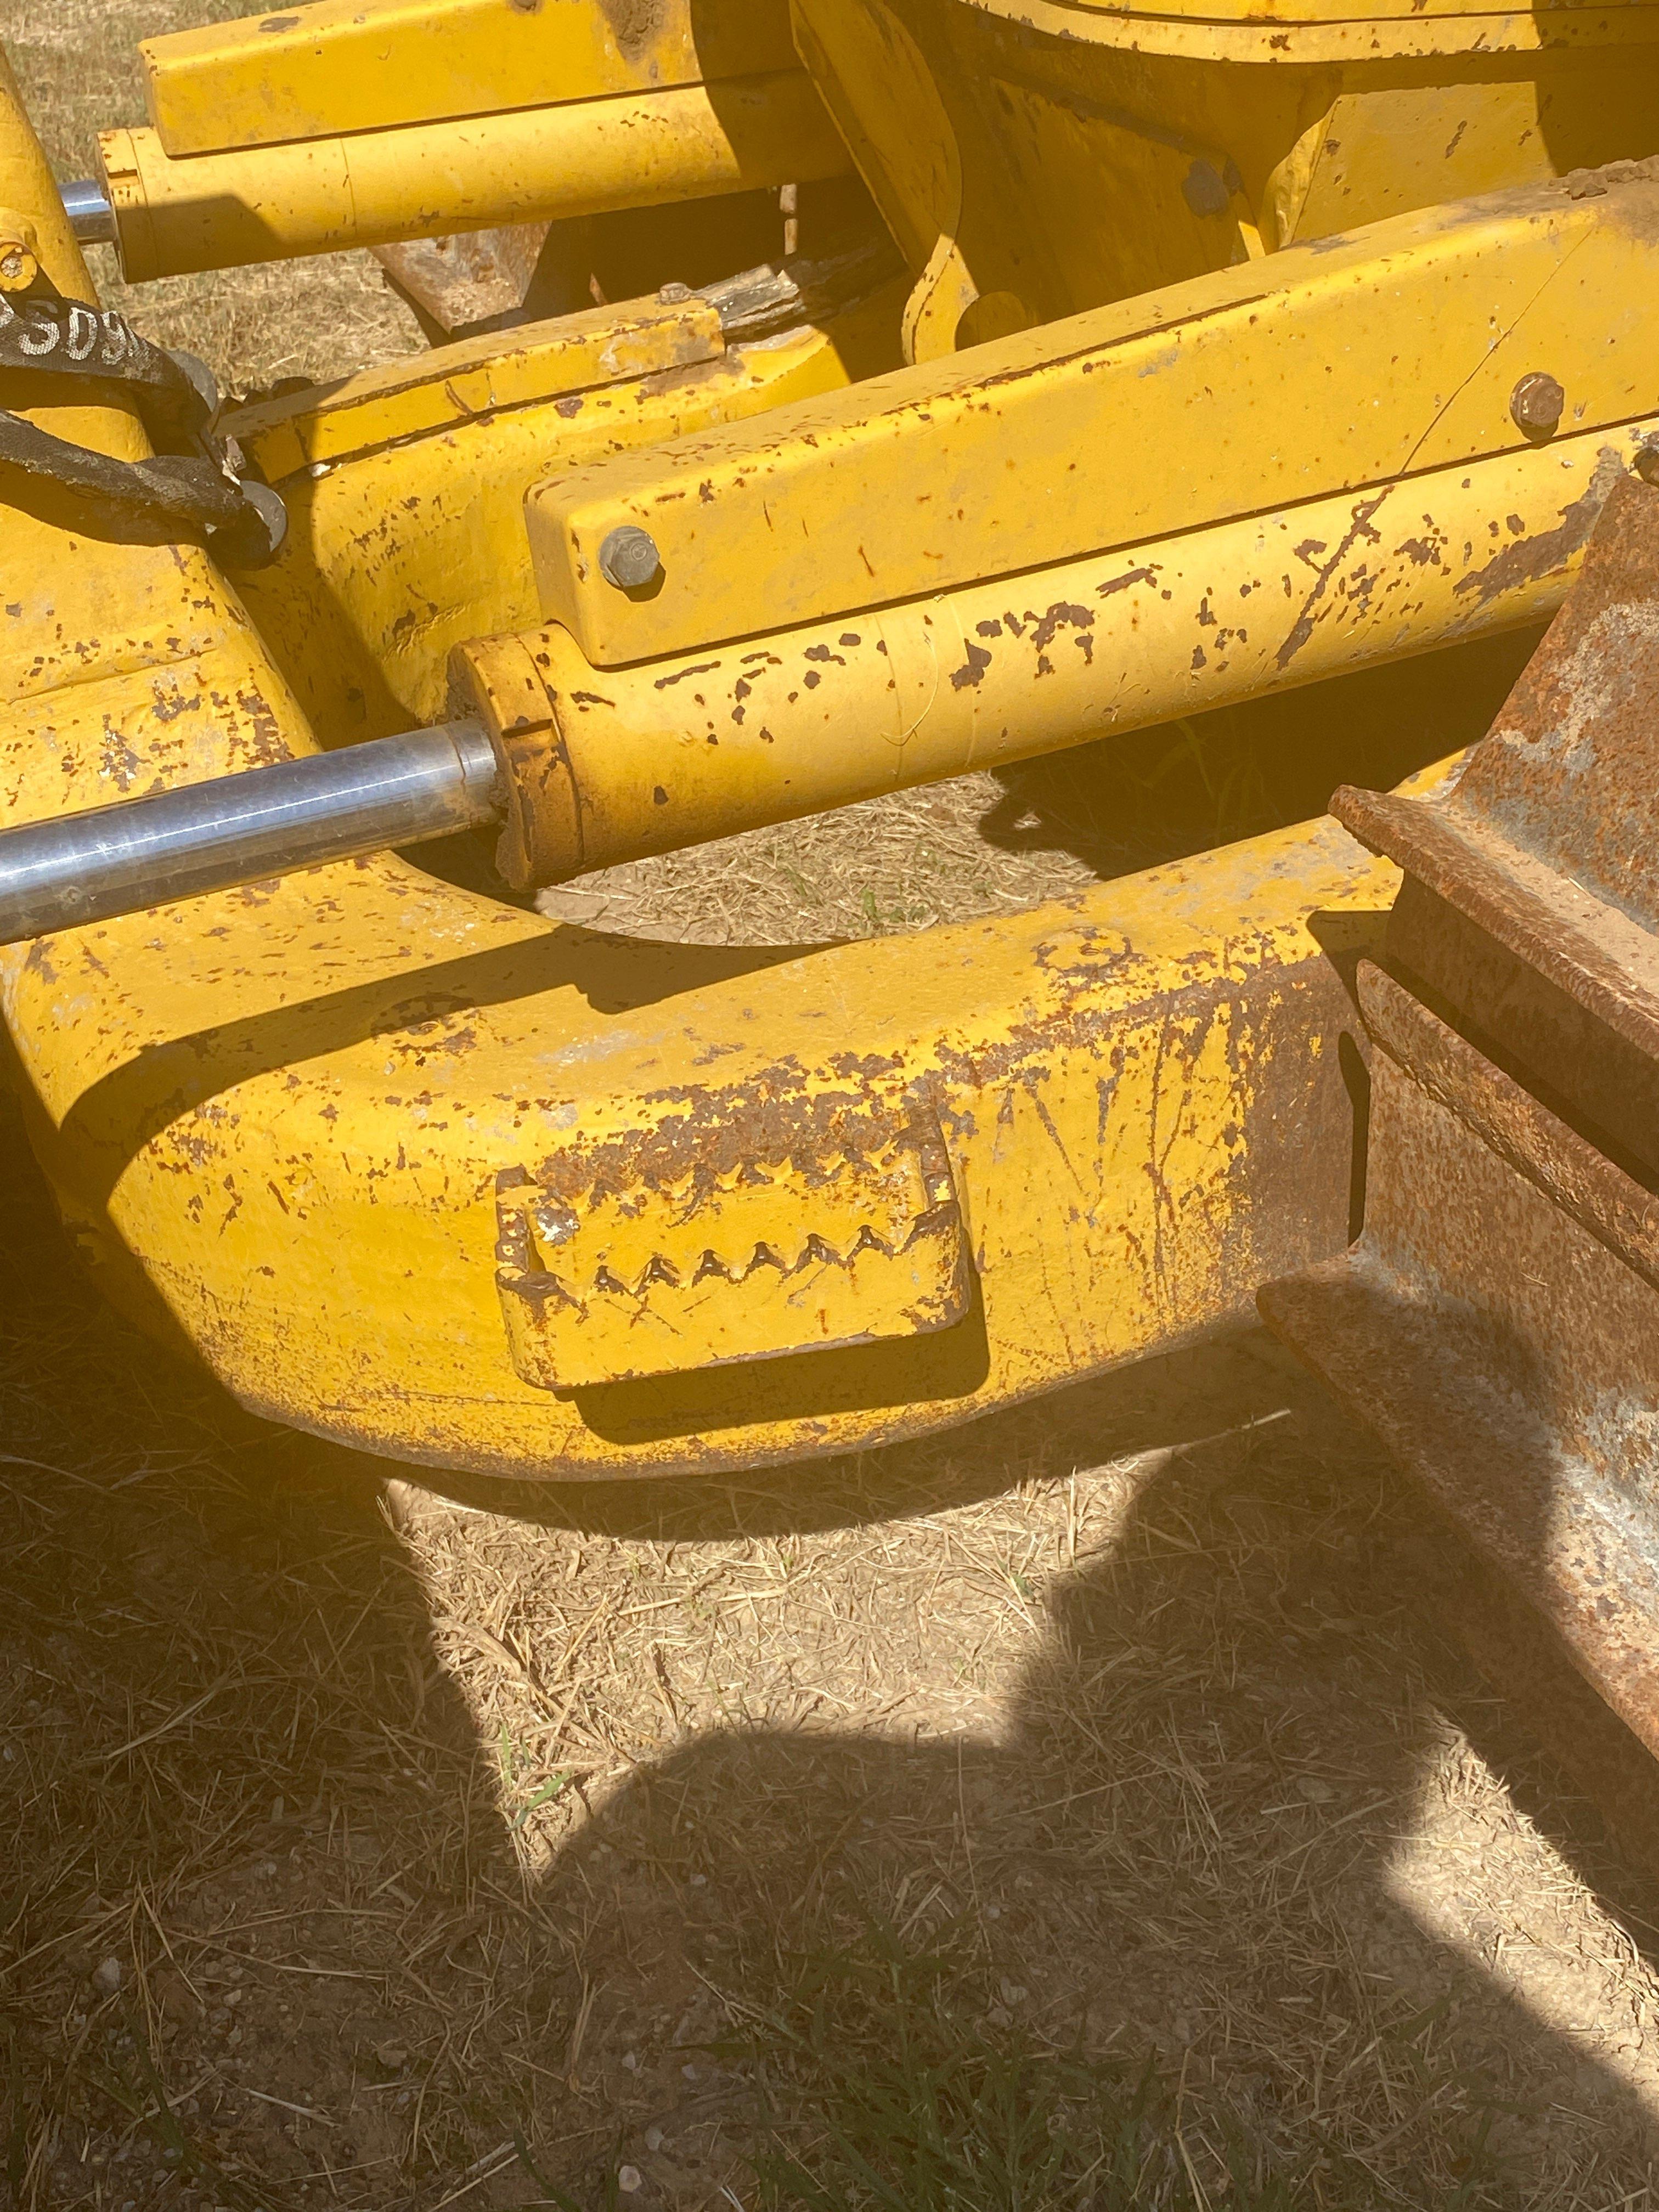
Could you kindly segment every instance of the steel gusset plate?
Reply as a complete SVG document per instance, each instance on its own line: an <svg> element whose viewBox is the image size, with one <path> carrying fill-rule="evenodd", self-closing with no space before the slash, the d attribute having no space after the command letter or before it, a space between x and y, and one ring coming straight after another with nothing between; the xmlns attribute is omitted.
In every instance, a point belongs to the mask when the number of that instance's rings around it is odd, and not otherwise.
<svg viewBox="0 0 1659 2212"><path fill-rule="evenodd" d="M1462 1531L1471 1564L1455 1595L1474 1652L1524 1704L1545 1698L1539 1653L1555 1645L1650 1753L1659 1756L1659 492L1632 478L1612 492L1576 586L1492 729L1452 785L1425 800L1343 789L1333 811L1360 840L1406 871L1380 967L1361 968L1358 999L1373 1049L1364 1233L1346 1255L1263 1289L1261 1310L1425 1487L1431 1526ZM1557 1700L1533 1718L1598 1791L1630 1794L1606 1737Z"/></svg>

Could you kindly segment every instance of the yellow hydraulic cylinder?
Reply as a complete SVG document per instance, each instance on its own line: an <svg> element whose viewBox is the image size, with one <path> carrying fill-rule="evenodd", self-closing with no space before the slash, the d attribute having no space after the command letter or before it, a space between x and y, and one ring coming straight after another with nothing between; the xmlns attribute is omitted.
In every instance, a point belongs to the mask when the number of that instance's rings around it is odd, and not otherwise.
<svg viewBox="0 0 1659 2212"><path fill-rule="evenodd" d="M1557 605L1606 495L1659 423L1652 418L1355 493L1351 491L1054 567L620 669L596 670L560 626L460 647L457 665L511 772L514 805L499 860L510 879L526 887L1184 715L1543 617Z"/></svg>
<svg viewBox="0 0 1659 2212"><path fill-rule="evenodd" d="M1509 451L1536 453L1547 484L1564 440L1652 412L1659 298L1651 281L1659 185L1643 172L1604 172L1579 187L1555 183L1407 215L890 374L813 404L671 446L550 471L526 509L544 617L570 630L596 667L622 665L1076 561L1108 547L1146 547L1236 518L1397 483ZM650 536L658 566L649 589L620 590L606 576L600 549L613 532L632 527ZM1282 593L1288 605L1313 570L1294 564ZM1222 566L1208 576L1221 605L1237 590ZM1523 395L1537 390L1554 404L1535 421ZM1490 519L1500 544L1515 536L1502 509Z"/></svg>
<svg viewBox="0 0 1659 2212"><path fill-rule="evenodd" d="M131 282L413 238L707 198L838 174L848 166L845 150L805 72L791 70L650 92L173 159L153 130L113 130L100 135L100 154L125 276Z"/></svg>

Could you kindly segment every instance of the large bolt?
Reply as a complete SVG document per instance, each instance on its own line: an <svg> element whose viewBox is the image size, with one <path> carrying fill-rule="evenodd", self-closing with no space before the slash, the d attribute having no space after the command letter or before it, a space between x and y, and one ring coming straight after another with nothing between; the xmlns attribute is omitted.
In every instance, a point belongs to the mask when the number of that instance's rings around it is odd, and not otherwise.
<svg viewBox="0 0 1659 2212"><path fill-rule="evenodd" d="M1561 383L1546 372L1532 372L1522 377L1515 386L1510 399L1510 412L1517 427L1529 438L1546 439L1553 434L1561 420L1566 398Z"/></svg>
<svg viewBox="0 0 1659 2212"><path fill-rule="evenodd" d="M599 548L599 564L601 575L616 588L624 591L636 590L652 582L662 572L659 551L651 534L637 526L627 525L616 527L606 535Z"/></svg>
<svg viewBox="0 0 1659 2212"><path fill-rule="evenodd" d="M37 243L33 226L7 210L0 210L0 293L21 292L33 284L39 273Z"/></svg>

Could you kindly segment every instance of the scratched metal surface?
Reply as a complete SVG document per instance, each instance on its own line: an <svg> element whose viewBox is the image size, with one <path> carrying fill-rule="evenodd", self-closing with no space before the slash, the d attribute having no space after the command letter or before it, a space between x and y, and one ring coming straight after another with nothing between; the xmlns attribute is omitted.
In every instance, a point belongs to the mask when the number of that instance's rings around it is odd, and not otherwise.
<svg viewBox="0 0 1659 2212"><path fill-rule="evenodd" d="M1650 834L1659 793L1659 492L1632 477L1611 493L1580 580L1504 709L1454 785L1429 800L1345 790L1333 802L1340 819L1407 872L1386 943L1390 975L1361 969L1359 998L1374 1050L1364 1232L1348 1255L1262 1292L1262 1310L1420 1480L1431 1505L1470 1541L1534 1638L1560 1645L1638 1741L1659 1754L1659 879Z"/></svg>

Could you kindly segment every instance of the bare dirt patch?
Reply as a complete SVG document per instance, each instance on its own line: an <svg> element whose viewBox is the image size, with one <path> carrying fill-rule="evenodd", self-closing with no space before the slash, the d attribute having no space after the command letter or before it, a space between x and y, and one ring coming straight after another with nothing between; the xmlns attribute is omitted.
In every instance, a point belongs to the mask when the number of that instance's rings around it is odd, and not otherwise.
<svg viewBox="0 0 1659 2212"><path fill-rule="evenodd" d="M445 1486L255 1422L113 1319L76 1270L14 1122L0 1128L0 2192L17 2207L183 2208L883 2205L915 2212L1115 2212L1115 2207L1647 2207L1659 2145L1658 1899L1425 1615L1411 1501L1310 1383L1255 1334L1156 1362L928 1443L732 1482L556 1489ZM590 925L666 937L809 942L994 911L1318 806L1340 773L1386 782L1480 729L1527 641L1436 663L611 872L549 901ZM143 327L207 355L233 388L341 370L417 343L365 257L144 289L125 301ZM131 42L205 9L29 1L4 26L63 175L84 172L91 128L138 115Z"/></svg>

